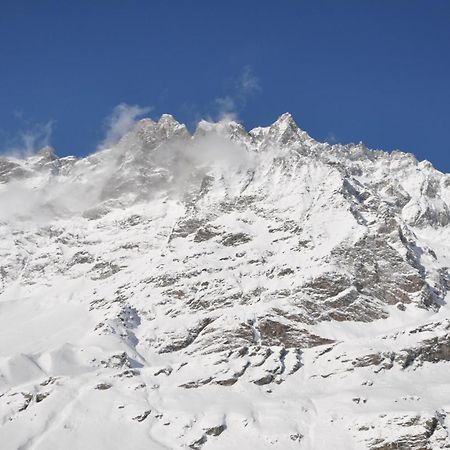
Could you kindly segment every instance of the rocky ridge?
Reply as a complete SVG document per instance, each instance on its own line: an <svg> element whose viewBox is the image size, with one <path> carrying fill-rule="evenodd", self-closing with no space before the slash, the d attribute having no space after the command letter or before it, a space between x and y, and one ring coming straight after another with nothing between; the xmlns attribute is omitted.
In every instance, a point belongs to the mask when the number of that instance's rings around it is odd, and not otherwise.
<svg viewBox="0 0 450 450"><path fill-rule="evenodd" d="M283 114L273 125L248 132L236 122L200 122L193 136L171 116L142 120L114 146L81 159L57 157L50 147L29 158L0 157L0 306L3 343L0 356L0 440L9 448L121 448L133 433L134 448L289 448L320 449L324 448L413 449L450 448L448 433L450 403L447 373L450 361L448 294L450 287L450 176L405 153L368 150L363 144L333 145L318 142L298 128L290 114Z"/></svg>

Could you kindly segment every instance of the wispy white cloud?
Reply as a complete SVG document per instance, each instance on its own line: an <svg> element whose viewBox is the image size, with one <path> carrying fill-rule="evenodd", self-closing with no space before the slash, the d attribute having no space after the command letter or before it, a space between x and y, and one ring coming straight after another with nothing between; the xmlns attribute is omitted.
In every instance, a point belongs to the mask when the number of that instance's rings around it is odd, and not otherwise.
<svg viewBox="0 0 450 450"><path fill-rule="evenodd" d="M249 66L245 66L241 75L238 79L237 86L238 93L246 98L249 96L261 91L260 81L253 72L252 68Z"/></svg>
<svg viewBox="0 0 450 450"><path fill-rule="evenodd" d="M32 123L22 117L16 117L21 120L22 129L20 129L15 135L6 135L6 141L2 146L2 153L11 156L24 157L31 156L44 147L50 145L55 121L51 120L41 123Z"/></svg>
<svg viewBox="0 0 450 450"><path fill-rule="evenodd" d="M26 154L30 154L34 153L43 147L50 145L53 128L55 122L51 120L45 123L36 124L33 128L21 133L21 136Z"/></svg>
<svg viewBox="0 0 450 450"><path fill-rule="evenodd" d="M228 95L224 97L220 97L215 99L215 106L218 112L218 120L235 120L237 117L236 107L236 103L234 99Z"/></svg>
<svg viewBox="0 0 450 450"><path fill-rule="evenodd" d="M218 120L237 120L239 111L245 107L250 98L262 90L259 78L254 73L251 67L247 65L242 70L239 76L236 77L233 90L225 96L219 97L214 100Z"/></svg>
<svg viewBox="0 0 450 450"><path fill-rule="evenodd" d="M119 141L121 137L125 134L132 128L139 118L148 113L153 109L150 107L143 107L136 105L129 105L125 103L118 104L120 105L115 106L111 114L105 119L106 130L106 134L104 139L99 146L101 148L105 148L113 145Z"/></svg>
<svg viewBox="0 0 450 450"><path fill-rule="evenodd" d="M108 209L108 200L120 197L123 202L131 202L147 198L166 189L167 195L180 200L194 187L197 191L207 173L219 168L224 178L235 177L237 173L247 171L257 165L254 155L249 154L246 147L237 142L233 142L219 133L212 132L198 135L191 139L172 139L164 140L150 152L149 159L141 158L135 146L130 153L127 148L117 146L107 151L100 151L84 164L75 164L70 169L70 176L49 172L49 177L38 176L39 189L35 189L35 183L24 183L19 179L10 181L5 190L0 190L0 221L19 220L30 220L41 223L46 223L56 217L67 217L79 214L100 214ZM148 170L150 174L156 167L161 176L136 177L143 170ZM137 140L135 143L145 149L146 144ZM214 128L221 125L206 124ZM127 116L134 117L135 110ZM122 133L126 128L117 127ZM124 152L128 157L123 159Z"/></svg>

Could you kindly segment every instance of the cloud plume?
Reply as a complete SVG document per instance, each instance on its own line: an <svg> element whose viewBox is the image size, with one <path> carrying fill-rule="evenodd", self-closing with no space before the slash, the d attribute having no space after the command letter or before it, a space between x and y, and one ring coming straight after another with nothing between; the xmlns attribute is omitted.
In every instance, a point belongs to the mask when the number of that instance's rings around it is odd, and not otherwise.
<svg viewBox="0 0 450 450"><path fill-rule="evenodd" d="M234 80L232 92L224 96L216 98L214 102L217 113L217 120L236 120L238 117L238 113L246 106L249 99L262 90L259 78L254 73L251 67L247 65L243 68L241 74Z"/></svg>
<svg viewBox="0 0 450 450"><path fill-rule="evenodd" d="M111 146L118 142L122 136L128 132L133 127L137 120L145 114L149 113L153 109L150 107L143 107L136 105L129 105L125 103L121 103L115 107L110 115L105 119L106 129L106 134L104 139L99 146L99 148L106 148Z"/></svg>
<svg viewBox="0 0 450 450"><path fill-rule="evenodd" d="M260 82L253 72L250 66L245 66L241 75L238 80L237 85L237 90L240 95L245 98L258 92L261 90Z"/></svg>
<svg viewBox="0 0 450 450"><path fill-rule="evenodd" d="M4 147L1 153L5 155L14 156L21 158L31 156L44 147L50 145L53 129L55 123L52 119L43 123L33 123L35 124L26 123L26 128L20 131L8 140L8 142Z"/></svg>

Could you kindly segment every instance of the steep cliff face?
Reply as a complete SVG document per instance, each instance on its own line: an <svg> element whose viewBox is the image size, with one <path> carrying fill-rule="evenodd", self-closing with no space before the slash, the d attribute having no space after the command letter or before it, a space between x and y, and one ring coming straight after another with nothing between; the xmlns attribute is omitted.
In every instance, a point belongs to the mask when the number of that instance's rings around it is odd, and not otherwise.
<svg viewBox="0 0 450 450"><path fill-rule="evenodd" d="M450 177L407 153L372 151L361 145L332 145L317 142L298 128L290 115L285 113L272 126L248 132L237 122L200 123L194 135L167 114L157 122L144 118L114 146L81 159L56 157L50 147L27 159L0 158L0 440L3 448L177 448L430 449L449 448L450 383L448 379L450 355L448 293L450 289Z"/></svg>

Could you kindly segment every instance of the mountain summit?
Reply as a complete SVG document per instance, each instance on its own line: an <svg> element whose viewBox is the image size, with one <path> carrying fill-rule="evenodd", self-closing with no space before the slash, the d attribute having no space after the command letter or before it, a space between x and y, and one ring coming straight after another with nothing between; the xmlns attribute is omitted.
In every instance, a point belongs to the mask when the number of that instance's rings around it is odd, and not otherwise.
<svg viewBox="0 0 450 450"><path fill-rule="evenodd" d="M286 112L272 125L247 131L235 121L200 122L194 134L168 114L158 120L142 119L116 144L83 158L57 158L51 148L29 158L0 157L0 440L3 449L145 449L374 449L450 449L450 333L450 177L410 154L367 149L363 144L332 145L314 140Z"/></svg>

